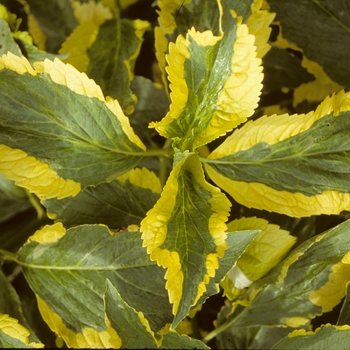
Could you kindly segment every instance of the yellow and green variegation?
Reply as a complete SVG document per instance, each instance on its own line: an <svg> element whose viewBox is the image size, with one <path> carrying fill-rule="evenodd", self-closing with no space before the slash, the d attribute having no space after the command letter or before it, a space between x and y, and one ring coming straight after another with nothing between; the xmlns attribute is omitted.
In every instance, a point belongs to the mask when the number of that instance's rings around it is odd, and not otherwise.
<svg viewBox="0 0 350 350"><path fill-rule="evenodd" d="M261 63L261 59L257 57L254 35L249 34L249 28L235 12L230 9L229 3L218 1L218 32L216 36L211 30L200 32L193 27L187 31L186 36L179 35L174 43L169 43L169 54L165 55L168 63L166 69L170 83L170 95L171 101L170 110L163 120L151 124L162 136L176 140L177 147L183 150L193 150L208 143L231 130L252 115L259 99L260 91L262 87L261 82L263 77Z"/></svg>
<svg viewBox="0 0 350 350"><path fill-rule="evenodd" d="M62 198L75 195L84 187L108 181L128 171L138 163L144 154L145 147L133 131L117 100L109 98L105 99L100 87L93 81L70 65L62 63L59 59L36 62L33 68L25 57L19 57L9 53L0 57L0 71L2 111L0 115L0 124L2 132L0 136L1 172L8 178L38 195L41 199ZM14 96L9 96L6 91L13 91ZM25 124L26 131L22 132Z"/></svg>
<svg viewBox="0 0 350 350"><path fill-rule="evenodd" d="M218 259L223 256L227 246L225 241L226 237L226 227L225 222L229 213L230 203L218 188L214 187L205 181L198 156L194 153L188 153L174 168L167 181L160 198L141 223L141 228L143 244L147 249L151 259L167 269L166 276L166 287L169 293L169 299L173 306L174 319L173 324L174 329L188 313L192 305L195 305L204 292L211 278L215 276L215 271L219 266Z"/></svg>
<svg viewBox="0 0 350 350"><path fill-rule="evenodd" d="M331 310L339 303L346 293L346 287L350 279L349 251L348 247L350 242L349 235L350 221L348 220L328 231L312 238L300 245L264 277L251 285L246 292L240 296L227 306L230 311L227 316L220 319L221 328L229 327L231 322L237 327L251 327L260 325L283 327L287 326L297 328L307 324L314 317ZM238 313L234 313L237 308Z"/></svg>
<svg viewBox="0 0 350 350"><path fill-rule="evenodd" d="M245 206L277 212L296 217L324 214L336 214L350 208L350 185L348 180L349 168L348 162L349 152L348 133L350 121L350 94L343 91L326 98L316 110L304 115L276 115L262 117L255 121L246 123L241 129L237 130L209 155L206 170L215 183L227 191L236 200Z"/></svg>

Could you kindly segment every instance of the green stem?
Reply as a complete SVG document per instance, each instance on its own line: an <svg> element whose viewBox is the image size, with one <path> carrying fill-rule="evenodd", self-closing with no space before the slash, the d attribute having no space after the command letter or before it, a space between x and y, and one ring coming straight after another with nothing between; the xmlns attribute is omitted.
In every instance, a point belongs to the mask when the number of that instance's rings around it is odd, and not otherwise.
<svg viewBox="0 0 350 350"><path fill-rule="evenodd" d="M37 216L39 220L45 218L46 216L44 208L41 205L37 196L34 195L28 191L27 190L27 194L30 202L33 206L35 209L37 213Z"/></svg>
<svg viewBox="0 0 350 350"><path fill-rule="evenodd" d="M172 158L174 154L173 150L171 149L165 148L160 149L147 149L143 155L145 157L159 157Z"/></svg>
<svg viewBox="0 0 350 350"><path fill-rule="evenodd" d="M202 342L207 343L221 333L231 326L231 325L235 323L236 319L240 316L238 316L236 317L230 321L221 325L206 335L202 340Z"/></svg>
<svg viewBox="0 0 350 350"><path fill-rule="evenodd" d="M0 261L8 260L11 261L18 263L17 257L16 254L13 253L2 249L0 249Z"/></svg>

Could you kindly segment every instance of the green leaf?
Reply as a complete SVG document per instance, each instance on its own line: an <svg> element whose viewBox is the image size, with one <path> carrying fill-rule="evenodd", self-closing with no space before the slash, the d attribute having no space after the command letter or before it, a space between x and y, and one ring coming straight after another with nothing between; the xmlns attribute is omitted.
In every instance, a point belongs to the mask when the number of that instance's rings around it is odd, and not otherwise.
<svg viewBox="0 0 350 350"><path fill-rule="evenodd" d="M315 112L311 112L307 115L284 115L259 118L257 121L247 123L224 141L208 158L207 170L213 181L227 191L237 201L245 206L274 211L296 217L324 214L337 214L350 207L349 158L350 150L348 141L350 126L350 93L341 92L331 97L327 97Z"/></svg>
<svg viewBox="0 0 350 350"><path fill-rule="evenodd" d="M341 0L305 0L299 3L295 7L295 1L289 0L285 1L271 0L267 0L270 6L272 11L277 13L276 19L281 23L284 37L300 47L307 58L320 64L328 75L335 81L344 86L350 87L350 78L347 52L342 48L350 46L350 23L346 14L349 12L347 3Z"/></svg>
<svg viewBox="0 0 350 350"><path fill-rule="evenodd" d="M114 331L105 326L103 297L105 290L105 278L110 279L122 297L130 306L143 313L148 320L152 329L157 331L173 320L171 309L165 288L164 270L151 261L142 246L139 232L119 232L114 234L102 225L87 225L74 227L66 231L62 224L58 223L52 226L46 226L41 230L36 232L20 250L18 256L18 263L22 265L24 274L30 286L37 296L39 308L44 319L51 329L64 339L69 347L97 347L100 341L109 341L109 346L115 346L117 339Z"/></svg>
<svg viewBox="0 0 350 350"><path fill-rule="evenodd" d="M347 284L346 289L346 296L341 309L337 323L337 326L348 325L350 324L350 303L349 296L350 288L350 284Z"/></svg>
<svg viewBox="0 0 350 350"><path fill-rule="evenodd" d="M172 102L170 107L170 111L162 121L151 124L162 136L178 140L177 145L181 150L193 150L208 143L231 130L252 115L259 99L262 77L261 60L256 57L256 49L254 45L254 36L250 35L247 25L239 23L233 16L226 2L223 2L219 24L219 33L216 37L211 31L199 32L194 27L188 31L186 37L178 36L175 43L170 43L167 59L168 63L167 71L169 75Z"/></svg>
<svg viewBox="0 0 350 350"><path fill-rule="evenodd" d="M304 83L310 82L315 79L304 67L302 67L300 59L291 54L286 50L273 46L269 52L263 57L264 75L263 85L264 87L264 92L278 91L284 88L290 88L294 89Z"/></svg>
<svg viewBox="0 0 350 350"><path fill-rule="evenodd" d="M16 184L29 189L43 199L56 197L61 198L78 193L82 188L108 181L124 173L136 165L142 157L145 148L130 126L117 101L109 98L105 100L99 87L85 75L58 60L35 63L36 70L33 70L26 59L9 54L0 58L0 99L2 107L0 114L0 125L3 131L0 136L0 152L2 159L0 170L8 178L16 181Z"/></svg>
<svg viewBox="0 0 350 350"><path fill-rule="evenodd" d="M159 198L159 193L161 189L159 179L151 172L144 168L142 169L134 169L124 175L123 178L119 178L111 182L89 187L74 197L65 198L60 200L56 199L46 200L43 204L48 210L49 216L58 221L63 223L65 227L70 227L83 224L104 224L112 229L116 229L133 224L139 224ZM158 188L156 186L158 181Z"/></svg>
<svg viewBox="0 0 350 350"><path fill-rule="evenodd" d="M295 243L296 238L289 235L288 231L280 229L279 225L269 224L266 220L254 217L248 218L244 217L233 221L228 224L228 230L259 230L261 231L244 251L230 270L221 285L224 289L226 296L231 300L235 298L247 287L264 276L284 258Z"/></svg>
<svg viewBox="0 0 350 350"><path fill-rule="evenodd" d="M327 324L328 325L323 325L319 328L317 328L315 332L302 330L293 332L273 346L272 349L302 349L311 350L316 349L343 350L347 350L349 346L350 326L334 326Z"/></svg>
<svg viewBox="0 0 350 350"><path fill-rule="evenodd" d="M31 36L26 32L22 32L18 31L13 34L15 39L20 42L22 46L23 54L28 60L32 65L36 62L45 60L46 58L52 60L57 57L58 58L62 60L68 56L63 54L61 55L48 53L39 49L33 44L33 40Z"/></svg>
<svg viewBox="0 0 350 350"><path fill-rule="evenodd" d="M78 24L73 12L72 3L70 0L51 0L49 6L45 0L26 0L27 7L27 11L32 18L30 25L33 25L33 20L34 20L42 32L45 38L45 50L52 53L56 53L66 38L74 29Z"/></svg>
<svg viewBox="0 0 350 350"><path fill-rule="evenodd" d="M153 139L156 133L153 129L148 128L149 123L152 122L161 120L168 111L169 107L169 101L165 92L164 88L155 83L150 80L140 76L135 76L130 86L133 93L136 95L137 99L134 112L129 117L131 125L135 131L135 132L146 146L155 144Z"/></svg>
<svg viewBox="0 0 350 350"><path fill-rule="evenodd" d="M88 50L88 54L90 62L87 72L88 76L95 80L101 87L105 95L111 96L119 101L123 109L128 113L132 113L135 98L133 98L132 92L129 86L133 78L133 73L136 59L137 59L141 46L143 34L149 26L148 22L139 20L119 19L112 19L107 21L101 26L96 40Z"/></svg>
<svg viewBox="0 0 350 350"><path fill-rule="evenodd" d="M40 342L36 335L31 331L29 326L23 314L21 302L15 290L12 286L7 278L0 269L0 283L1 287L0 292L0 315L7 315L16 320L18 320L18 328L22 327L27 329L26 336L28 337L28 341L38 343ZM2 328L2 329L6 334L6 330ZM4 343L0 346L4 347ZM0 343L1 344L1 339Z"/></svg>
<svg viewBox="0 0 350 350"><path fill-rule="evenodd" d="M225 277L225 276L235 265L237 261L246 250L247 248L254 240L259 234L261 230L243 230L241 231L227 232L227 237L226 242L228 247L223 258L219 258L219 267L216 272L215 276L211 278L206 290L194 308L196 308L200 305L204 303L206 299L213 295L217 294L219 291L219 284Z"/></svg>
<svg viewBox="0 0 350 350"><path fill-rule="evenodd" d="M63 44L60 53L68 53L69 57L64 61L70 63L82 72L86 72L89 77L95 80L98 85L100 85L105 95L118 99L123 109L128 113L132 113L135 100L129 87L130 83L133 78L134 65L139 53L144 32L149 27L149 23L145 21L124 19L120 18L119 8L115 7L113 12L107 7L100 3L91 2L87 4L75 4L75 9L80 21L80 24Z"/></svg>
<svg viewBox="0 0 350 350"><path fill-rule="evenodd" d="M269 326L283 326L298 327L306 324L317 315L330 311L338 304L345 295L346 285L350 277L349 251L350 237L349 239L350 221L345 222L330 230L305 242L294 250L264 278L251 285L247 292L238 298L228 309L233 311L239 304L244 306L239 314L229 316L227 320L222 318L219 323L223 329L230 327L252 327L264 325ZM270 310L274 310L273 314Z"/></svg>
<svg viewBox="0 0 350 350"><path fill-rule="evenodd" d="M155 28L155 41L156 55L162 75L163 82L165 87L169 86L166 77L166 73L165 69L166 65L166 56L169 52L169 42L175 42L179 35L185 36L189 28L194 27L203 32L210 29L216 36L218 34L219 28L218 24L220 15L219 10L219 6L217 1L197 0L188 1L168 0L161 0L157 2L160 9L158 20L160 26Z"/></svg>
<svg viewBox="0 0 350 350"><path fill-rule="evenodd" d="M2 55L10 51L19 56L21 55L21 51L19 47L13 38L11 32L10 28L8 24L4 19L0 18L0 34L1 38L0 51L0 55Z"/></svg>
<svg viewBox="0 0 350 350"><path fill-rule="evenodd" d="M206 289L206 285L215 274L215 271L218 267L218 258L223 257L224 251L228 248L225 242L226 236L226 227L225 223L228 215L230 204L226 197L221 193L219 189L212 186L205 181L204 176L198 156L194 153L190 153L176 164L164 188L160 198L154 207L148 213L146 218L141 222L141 228L143 243L152 260L156 260L158 264L168 269L165 276L167 280L166 287L168 289L170 301L173 305L173 312L175 316L172 326L174 329L188 313L192 305L195 305Z"/></svg>
<svg viewBox="0 0 350 350"><path fill-rule="evenodd" d="M237 328L232 327L219 334L216 339L216 344L219 349L271 349L271 347L295 329L288 327L283 328L281 327L269 327L263 326L261 327Z"/></svg>
<svg viewBox="0 0 350 350"><path fill-rule="evenodd" d="M0 217L0 223L4 222L19 213L24 211L28 209L32 206L28 199L26 192L22 189L16 186L13 181L7 179L0 173L0 206L1 210Z"/></svg>
<svg viewBox="0 0 350 350"><path fill-rule="evenodd" d="M130 307L122 298L111 282L107 278L107 290L104 298L105 302L105 307L107 319L107 323L116 331L121 342L120 347L130 349L144 348L179 349L209 349L206 345L198 340L193 340L186 336L182 336L174 332L169 332L162 335L154 333L150 328L147 320L141 312L137 312L134 308Z"/></svg>

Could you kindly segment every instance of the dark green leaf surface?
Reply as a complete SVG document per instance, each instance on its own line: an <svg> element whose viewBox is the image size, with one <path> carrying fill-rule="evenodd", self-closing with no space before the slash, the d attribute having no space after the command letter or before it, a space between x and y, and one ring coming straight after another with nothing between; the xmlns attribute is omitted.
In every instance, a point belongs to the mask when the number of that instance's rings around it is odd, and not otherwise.
<svg viewBox="0 0 350 350"><path fill-rule="evenodd" d="M263 86L264 84L264 92L278 91L284 88L295 88L304 83L314 80L313 75L309 74L305 68L301 66L301 60L284 50L273 46L267 54L263 57L264 75Z"/></svg>
<svg viewBox="0 0 350 350"><path fill-rule="evenodd" d="M105 296L105 303L106 315L111 324L112 328L116 330L118 335L122 340L121 348L134 349L141 348L145 349L149 348L172 349L209 349L204 344L198 340L194 340L186 336L182 336L174 332L165 333L160 342L161 336L150 331L147 326L147 321L123 300L117 290L109 280L107 280L107 290ZM161 345L156 343L157 339Z"/></svg>
<svg viewBox="0 0 350 350"><path fill-rule="evenodd" d="M0 314L6 314L13 318L17 319L21 325L29 330L30 328L22 312L21 302L15 290L10 283L4 274L0 269L0 286L1 284L0 293ZM39 341L36 335L32 331L29 336L29 341L39 342Z"/></svg>
<svg viewBox="0 0 350 350"><path fill-rule="evenodd" d="M55 243L40 243L33 241L23 246L18 255L18 259L22 265L25 276L34 292L49 306L51 310L60 316L67 327L77 333L87 326L100 331L104 328L104 316L103 295L105 291L105 279L109 278L127 303L138 311L142 311L149 321L152 329L158 330L172 320L171 308L165 288L164 270L151 261L141 243L139 232L122 232L112 235L104 225L86 225L70 229Z"/></svg>
<svg viewBox="0 0 350 350"><path fill-rule="evenodd" d="M55 220L62 222L67 227L84 224L104 224L112 229L116 229L133 224L139 224L159 198L159 194L153 192L149 189L134 185L128 181L124 183L115 180L109 183L103 183L94 187L89 187L74 197L69 197L62 200L54 199L44 201L44 206L49 210L50 214L54 214Z"/></svg>
<svg viewBox="0 0 350 350"><path fill-rule="evenodd" d="M328 190L338 191L342 193L348 193L350 189L349 175L350 171L349 159L350 155L350 146L348 141L350 134L350 113L344 112L338 116L328 115L315 122L310 129L297 135L271 145L264 143L259 143L248 149L215 160L216 163L210 165L216 172L230 179L238 181L262 183L276 190L294 193L299 192L309 196L316 195Z"/></svg>
<svg viewBox="0 0 350 350"><path fill-rule="evenodd" d="M337 323L338 326L345 325L350 325L350 284L348 284L347 287L346 295Z"/></svg>
<svg viewBox="0 0 350 350"><path fill-rule="evenodd" d="M0 99L1 103L0 124L2 132L0 136L0 143L13 148L19 148L28 154L46 163L62 177L80 182L84 187L98 184L125 172L137 164L142 156L142 150L127 137L122 128L121 123L109 109L104 102L97 99L75 93L66 86L53 83L47 75L41 74L34 76L27 74L20 75L4 68L0 73Z"/></svg>
<svg viewBox="0 0 350 350"><path fill-rule="evenodd" d="M135 132L146 146L154 142L152 139L157 133L152 129L148 128L149 123L152 122L161 120L166 114L169 108L169 100L163 87L156 85L150 80L140 76L135 76L130 86L132 91L137 96L137 101L134 112L129 117L131 126L132 126ZM146 162L150 162L148 158Z"/></svg>
<svg viewBox="0 0 350 350"><path fill-rule="evenodd" d="M348 59L348 51L344 49L350 46L350 19L349 14L350 8L348 2L341 0L301 0L297 3L293 0L287 0L283 1L275 0L268 0L272 12L277 13L276 20L280 21L282 26L283 36L289 41L298 45L303 51L307 58L320 64L331 78L338 83L344 86L350 87L350 79Z"/></svg>
<svg viewBox="0 0 350 350"><path fill-rule="evenodd" d="M290 336L286 337L272 347L273 350L288 349L299 349L312 350L316 349L333 350L345 350L349 349L349 341L350 331L349 326L345 326L345 328L338 327L329 324L323 325L317 329L315 333L309 332L297 334Z"/></svg>
<svg viewBox="0 0 350 350"><path fill-rule="evenodd" d="M9 335L5 333L0 329L0 347L3 348L13 348L17 349L22 348L29 348L31 349L36 348L38 347L26 345L25 343L18 339L14 338Z"/></svg>
<svg viewBox="0 0 350 350"><path fill-rule="evenodd" d="M284 328L280 327L267 327L263 326L261 327L237 328L232 327L219 334L216 339L217 341L217 345L219 349L269 349L280 340L285 337L295 329L288 327Z"/></svg>
<svg viewBox="0 0 350 350"><path fill-rule="evenodd" d="M147 328L147 324L144 325L145 319L140 319L140 316L135 309L131 307L125 302L111 282L108 278L106 283L107 289L104 298L106 315L113 328L121 339L121 348L133 349L142 348L156 348L157 346L153 335Z"/></svg>
<svg viewBox="0 0 350 350"><path fill-rule="evenodd" d="M46 43L45 41L46 51L52 53L56 53L65 39L74 29L79 24L74 16L71 0L51 0L49 7L46 0L26 0L26 2L30 8L30 13L34 16L38 23L40 28L46 36Z"/></svg>
<svg viewBox="0 0 350 350"><path fill-rule="evenodd" d="M10 51L15 54L19 56L21 55L21 51L19 47L13 38L11 34L11 31L8 24L5 20L0 18L0 56Z"/></svg>
<svg viewBox="0 0 350 350"><path fill-rule="evenodd" d="M98 35L94 43L87 51L90 61L87 72L88 76L95 80L101 87L105 95L117 99L125 111L129 106L133 106L134 102L129 85L132 76L135 63L142 41L135 32L134 22L130 20L117 18L108 20L101 25ZM147 22L144 21L143 30L147 28Z"/></svg>
<svg viewBox="0 0 350 350"><path fill-rule="evenodd" d="M207 286L207 289L194 308L195 308L204 303L207 298L218 293L218 285L233 266L249 245L260 232L260 230L254 230L248 231L249 230L245 231L228 232L226 241L228 248L225 252L224 257L219 259L219 267L217 270L214 278L212 278Z"/></svg>
<svg viewBox="0 0 350 350"><path fill-rule="evenodd" d="M58 58L62 60L66 58L69 55L63 54L52 54L45 51L40 50L34 45L30 44L24 40L22 40L19 36L19 39L24 48L23 53L23 54L28 60L31 64L38 61L44 61L46 58L52 60L57 57Z"/></svg>
<svg viewBox="0 0 350 350"><path fill-rule="evenodd" d="M7 180L4 176L0 174L0 209L1 207L0 216L0 223L2 223L21 212L22 212L28 209L32 206L29 200L25 191L14 184L13 181Z"/></svg>
<svg viewBox="0 0 350 350"><path fill-rule="evenodd" d="M309 319L321 314L324 310L328 311L340 302L342 285L346 282L346 275L340 267L334 270L334 266L339 263L344 256L349 250L350 238L349 234L350 226L350 221L346 221L324 234L312 238L299 246L292 252L264 278L252 284L246 293L239 299L247 299L248 306L242 308L240 315L228 316L233 327L272 326L291 326L296 327L306 324ZM313 294L329 283L327 292L322 290L317 296ZM329 275L334 271L339 271L337 275L329 282ZM248 303L249 295L254 295L257 293L254 299ZM336 286L337 296L332 290L331 285ZM227 320L221 319L218 324L224 324Z"/></svg>
<svg viewBox="0 0 350 350"><path fill-rule="evenodd" d="M147 217L141 222L142 239L152 260L156 260L158 264L167 268L167 287L175 316L172 326L174 329L189 312L192 305L197 302L206 289L206 285L215 274L215 271L218 267L218 258L224 256L226 234L225 229L230 204L225 196L216 188L206 182L198 157L195 153L177 154L177 157L185 156L174 168L163 190L161 197L153 208L148 212Z"/></svg>

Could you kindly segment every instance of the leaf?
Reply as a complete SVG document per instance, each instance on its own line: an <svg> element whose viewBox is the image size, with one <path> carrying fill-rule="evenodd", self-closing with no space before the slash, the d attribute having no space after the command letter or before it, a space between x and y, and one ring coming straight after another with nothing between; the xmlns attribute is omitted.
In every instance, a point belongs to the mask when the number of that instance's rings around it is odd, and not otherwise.
<svg viewBox="0 0 350 350"><path fill-rule="evenodd" d="M58 50L62 43L70 34L78 24L77 20L74 16L71 1L67 0L54 0L50 1L50 5L48 6L46 0L25 0L27 7L27 13L35 19L45 37L45 50L52 53L57 53Z"/></svg>
<svg viewBox="0 0 350 350"><path fill-rule="evenodd" d="M348 349L349 345L348 341L350 333L350 326L346 325L342 326L333 326L329 324L325 324L315 330L315 332L302 330L297 330L293 332L273 346L272 349L319 349L329 349L344 350Z"/></svg>
<svg viewBox="0 0 350 350"><path fill-rule="evenodd" d="M294 330L293 328L289 327L284 328L280 327L269 327L264 326L260 327L238 328L232 327L219 334L216 339L217 347L220 349L271 349L274 344L275 344Z"/></svg>
<svg viewBox="0 0 350 350"><path fill-rule="evenodd" d="M14 328L18 327L19 332L21 327L27 329L24 331L23 329L23 335L26 334L26 338L20 338L24 344L27 339L27 346L29 341L34 344L35 342L38 347L40 345L40 341L30 328L28 323L23 315L21 302L15 290L12 286L7 278L0 269L0 280L1 284L0 295L0 315L7 315L14 320L10 320L5 317L13 326ZM11 332L7 332L8 328L3 328L0 326L3 332L9 335L14 334ZM14 326L16 322L18 325ZM4 344L0 345L3 347Z"/></svg>
<svg viewBox="0 0 350 350"><path fill-rule="evenodd" d="M210 281L207 286L207 289L199 300L197 304L193 309L204 303L206 299L213 295L217 294L219 291L219 283L224 279L226 274L229 272L249 246L259 234L261 230L247 230L241 231L237 230L232 232L227 232L227 237L226 242L228 247L223 258L219 258L219 266L214 277L210 279Z"/></svg>
<svg viewBox="0 0 350 350"><path fill-rule="evenodd" d="M111 182L89 187L74 197L65 198L60 200L56 199L46 200L43 204L48 210L50 217L58 221L63 223L65 227L70 227L85 224L104 224L112 229L116 229L133 224L140 224L141 220L145 217L147 213L154 205L158 199L161 188L159 180L154 174L145 168L141 169L134 169L115 180Z"/></svg>
<svg viewBox="0 0 350 350"><path fill-rule="evenodd" d="M0 99L2 106L0 117L0 124L2 131L0 138L0 152L2 159L0 170L8 178L15 181L17 185L24 187L35 193L42 199L75 195L83 188L113 179L134 167L142 157L145 148L130 126L117 101L109 98L105 100L99 87L84 74L80 73L70 66L64 64L59 60L39 62L35 64L35 71L24 57L20 58L9 53L0 59L0 84L1 88ZM22 126L25 121L25 132Z"/></svg>
<svg viewBox="0 0 350 350"><path fill-rule="evenodd" d="M54 60L56 57L62 60L67 57L66 56L66 55L51 54L51 53L46 52L39 49L33 44L33 39L29 34L28 32L24 32L18 31L14 33L13 32L13 37L19 42L20 42L23 52L23 54L28 60L32 65L36 62L38 61L42 61L46 59Z"/></svg>
<svg viewBox="0 0 350 350"><path fill-rule="evenodd" d="M218 35L218 23L220 15L218 1L194 0L190 1L170 0L159 0L157 4L160 9L158 19L159 27L155 27L155 41L156 55L160 69L162 73L163 84L167 89L168 83L165 68L167 64L166 61L166 56L169 52L169 42L175 42L179 35L185 36L189 28L195 27L199 31L203 32L210 29L215 35Z"/></svg>
<svg viewBox="0 0 350 350"><path fill-rule="evenodd" d="M224 289L226 296L231 300L235 298L239 295L241 290L247 287L264 276L284 258L296 241L296 238L289 235L288 231L280 229L278 225L269 224L266 220L253 217L251 218L243 218L232 221L228 225L228 230L259 230L261 231L244 251L230 270L221 285Z"/></svg>
<svg viewBox="0 0 350 350"><path fill-rule="evenodd" d="M167 59L168 63L167 71L169 75L172 102L168 113L162 121L151 124L162 136L179 140L177 147L183 150L193 150L213 140L231 130L252 115L259 99L262 77L261 60L256 57L256 50L254 44L254 36L249 34L248 27L244 24L238 24L226 6L223 4L223 12L220 22L220 33L216 37L211 31L199 32L193 28L188 31L186 38L179 36L175 43L170 43Z"/></svg>
<svg viewBox="0 0 350 350"><path fill-rule="evenodd" d="M146 348L177 349L209 349L206 345L198 340L193 340L186 336L182 336L174 332L165 333L164 335L156 334L150 329L149 324L142 312L138 312L124 301L112 283L107 278L107 289L104 300L107 320L107 324L116 331L120 340L120 347L129 349Z"/></svg>
<svg viewBox="0 0 350 350"><path fill-rule="evenodd" d="M21 55L21 51L19 47L13 38L8 24L5 19L0 18L0 34L1 38L0 47L0 55L4 54L10 51L19 56Z"/></svg>
<svg viewBox="0 0 350 350"><path fill-rule="evenodd" d="M159 26L155 28L155 40L156 54L163 77L164 86L167 86L165 67L166 63L165 56L169 53L168 48L170 42L175 42L179 35L185 36L189 28L195 27L199 32L211 31L215 36L219 35L221 29L219 23L223 6L226 13L231 12L235 17L240 16L240 22L247 24L249 28L249 32L255 36L255 44L257 47L258 57L263 57L269 48L267 42L270 32L269 25L275 15L259 9L263 3L259 0L240 1L234 0L219 1L197 0L188 1L172 0L161 0L157 2L160 9L158 18Z"/></svg>
<svg viewBox="0 0 350 350"><path fill-rule="evenodd" d="M322 1L316 0L305 0L296 7L294 1L289 0L285 1L268 0L271 10L277 13L276 19L280 22L283 30L283 34L287 39L300 47L307 58L320 64L328 75L339 84L349 87L350 83L348 61L348 57L347 52L342 49L350 45L349 20L346 15L349 11L347 3L341 0L326 0Z"/></svg>
<svg viewBox="0 0 350 350"><path fill-rule="evenodd" d="M153 129L148 128L149 123L152 122L161 120L167 112L169 108L169 102L164 89L150 80L140 76L135 76L130 86L133 93L137 98L134 112L129 115L130 123L135 132L146 146L150 145L154 142L152 138L157 134Z"/></svg>
<svg viewBox="0 0 350 350"><path fill-rule="evenodd" d="M32 206L28 199L26 192L22 189L16 186L12 181L8 180L0 173L0 207L2 208L0 216L0 223L4 222L14 216L21 212L26 210L32 207Z"/></svg>
<svg viewBox="0 0 350 350"><path fill-rule="evenodd" d="M350 324L350 319L349 296L350 284L347 284L346 289L346 294L345 299L342 306L337 323L337 326L348 325Z"/></svg>
<svg viewBox="0 0 350 350"><path fill-rule="evenodd" d="M119 20L110 20L102 25L96 40L93 45L89 48L88 53L90 60L90 64L86 73L99 84L106 95L111 96L118 99L123 109L129 114L133 112L134 98L129 86L134 76L134 69L135 63L141 48L143 34L149 26L149 22L138 20L121 19ZM115 32L120 33L120 38ZM108 52L105 51L108 46Z"/></svg>
<svg viewBox="0 0 350 350"><path fill-rule="evenodd" d="M192 305L195 305L206 289L206 285L215 274L215 271L218 267L218 258L223 257L224 251L228 248L225 242L226 236L226 224L230 203L220 191L205 181L203 172L197 155L193 153L188 153L177 163L170 175L159 200L154 207L148 213L146 218L142 221L140 229L142 233L143 244L147 249L151 259L157 261L157 264L167 268L166 279L166 287L169 293L169 299L173 306L173 312L175 316L172 326L174 329L188 313Z"/></svg>
<svg viewBox="0 0 350 350"><path fill-rule="evenodd" d="M301 61L293 55L282 49L275 46L273 46L269 52L263 57L264 75L263 85L265 92L278 91L284 88L295 88L304 83L306 83L315 79L301 64Z"/></svg>
<svg viewBox="0 0 350 350"><path fill-rule="evenodd" d="M264 325L269 326L287 326L296 328L304 325L317 315L330 311L338 304L345 295L346 285L350 278L349 249L350 237L349 239L350 220L345 222L326 232L310 239L296 248L264 278L252 284L245 294L241 296L228 308L233 310L239 305L243 305L242 311L238 315L230 316L227 320L221 319L219 323L223 327L230 325L234 327L251 327ZM273 313L269 312L274 309Z"/></svg>
<svg viewBox="0 0 350 350"><path fill-rule="evenodd" d="M350 204L348 174L350 169L348 140L350 99L349 93L341 92L324 100L317 110L306 115L286 115L263 117L253 122L246 123L241 129L237 130L209 155L206 168L211 179L230 194L237 201L245 206L277 212L296 217L324 214L336 214L348 209Z"/></svg>
<svg viewBox="0 0 350 350"><path fill-rule="evenodd" d="M89 77L95 80L97 84L101 86L103 92L106 96L110 96L117 99L124 110L129 113L133 111L134 99L129 86L132 79L135 62L140 50L143 35L145 31L149 26L149 22L138 20L121 19L119 15L119 10L115 11L114 17L109 9L100 3L96 4L93 2L76 6L76 13L80 8L80 24L62 46L59 53L68 53L70 54L66 61L74 66L82 72L86 72Z"/></svg>
<svg viewBox="0 0 350 350"><path fill-rule="evenodd" d="M17 320L5 314L0 314L0 347L7 348L43 348L44 344L32 342L30 344L28 338L29 332L26 328L19 324Z"/></svg>
<svg viewBox="0 0 350 350"><path fill-rule="evenodd" d="M124 300L132 307L138 311L142 311L149 321L151 329L157 331L172 320L171 308L165 288L164 270L151 261L141 245L140 233L124 231L113 234L105 225L87 225L74 227L66 231L61 223L50 226L46 226L41 230L37 231L21 249L18 255L18 263L22 265L24 274L30 286L37 296L39 308L43 318L53 331L63 338L69 347L96 347L100 341L109 340L112 347L118 342L114 331L105 326L103 297L105 290L105 278L110 279Z"/></svg>

